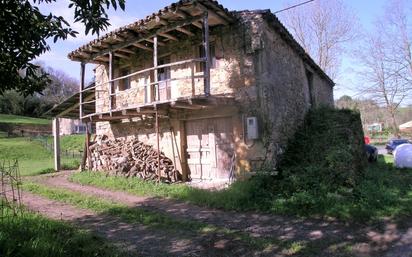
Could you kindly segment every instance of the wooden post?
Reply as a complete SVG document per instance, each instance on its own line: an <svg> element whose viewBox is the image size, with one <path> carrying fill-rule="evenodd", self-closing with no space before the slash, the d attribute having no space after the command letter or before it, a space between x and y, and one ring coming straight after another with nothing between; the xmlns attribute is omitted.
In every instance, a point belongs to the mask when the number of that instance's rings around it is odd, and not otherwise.
<svg viewBox="0 0 412 257"><path fill-rule="evenodd" d="M113 75L114 70L113 69L113 54L111 50L109 53L109 71L108 78L110 82L108 85L109 85L109 110L111 114L111 112L114 104L113 103L113 96L114 88Z"/></svg>
<svg viewBox="0 0 412 257"><path fill-rule="evenodd" d="M186 135L185 122L181 120L179 122L179 130L180 144L181 162L182 174L182 178L184 182L188 181L189 175L189 169L187 161L187 140Z"/></svg>
<svg viewBox="0 0 412 257"><path fill-rule="evenodd" d="M154 88L158 88L156 89L154 94L155 98L156 101L160 100L159 84L158 83L158 72L157 68L158 64L158 39L156 35L153 39L153 67L155 68L154 71Z"/></svg>
<svg viewBox="0 0 412 257"><path fill-rule="evenodd" d="M86 152L86 157L89 171L90 169L91 171L91 153L89 148L90 146L90 134L89 125L90 124L86 123L86 150L85 148Z"/></svg>
<svg viewBox="0 0 412 257"><path fill-rule="evenodd" d="M54 148L54 168L56 171L60 171L61 167L60 150L60 144L59 125L59 118L57 117L56 116L53 120L53 130Z"/></svg>
<svg viewBox="0 0 412 257"><path fill-rule="evenodd" d="M82 119L83 115L83 93L85 82L85 63L82 62L81 65L80 74L80 78L79 95L79 116L80 120Z"/></svg>
<svg viewBox="0 0 412 257"><path fill-rule="evenodd" d="M204 14L203 21L203 29L202 31L204 52L206 61L204 67L205 67L204 74L204 94L207 96L211 95L210 94L210 64L209 55L210 57L209 51L210 53L209 44L209 29L208 18L208 14L207 10Z"/></svg>
<svg viewBox="0 0 412 257"><path fill-rule="evenodd" d="M160 182L161 171L160 168L160 135L159 122L158 113L157 109L155 114L156 122L156 127L157 143L158 159L158 182Z"/></svg>

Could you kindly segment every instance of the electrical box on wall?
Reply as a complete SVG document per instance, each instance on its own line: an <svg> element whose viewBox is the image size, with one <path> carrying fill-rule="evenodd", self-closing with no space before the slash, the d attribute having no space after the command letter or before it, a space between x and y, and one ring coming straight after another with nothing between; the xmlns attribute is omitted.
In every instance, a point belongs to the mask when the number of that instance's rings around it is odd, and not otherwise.
<svg viewBox="0 0 412 257"><path fill-rule="evenodd" d="M251 140L258 139L259 137L258 130L258 126L257 117L247 117L246 120L247 135L247 139Z"/></svg>

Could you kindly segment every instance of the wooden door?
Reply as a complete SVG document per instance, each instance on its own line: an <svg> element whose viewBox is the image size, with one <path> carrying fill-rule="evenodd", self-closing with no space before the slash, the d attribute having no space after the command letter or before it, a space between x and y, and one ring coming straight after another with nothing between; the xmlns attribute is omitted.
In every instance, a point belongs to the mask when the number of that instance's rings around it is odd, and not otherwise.
<svg viewBox="0 0 412 257"><path fill-rule="evenodd" d="M233 149L233 130L231 118L219 118L217 119L206 119L190 121L186 121L187 153L187 160L189 168L190 176L193 179L204 179L208 180L215 179L225 179L229 177L229 174L232 163Z"/></svg>

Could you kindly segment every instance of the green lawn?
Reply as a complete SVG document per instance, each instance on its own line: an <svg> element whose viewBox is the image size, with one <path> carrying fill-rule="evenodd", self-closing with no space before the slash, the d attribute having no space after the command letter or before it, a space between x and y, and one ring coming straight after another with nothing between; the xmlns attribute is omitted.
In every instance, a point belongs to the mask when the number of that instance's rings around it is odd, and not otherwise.
<svg viewBox="0 0 412 257"><path fill-rule="evenodd" d="M0 123L4 123L23 124L44 125L48 125L51 124L51 121L46 119L37 118L21 116L4 114L0 114Z"/></svg>
<svg viewBox="0 0 412 257"><path fill-rule="evenodd" d="M74 173L70 179L74 182L116 190L126 191L133 194L160 197L166 197L190 202L198 205L219 208L229 210L237 210L246 211L251 210L282 214L304 216L316 216L336 217L343 220L376 221L386 217L397 218L410 217L412 213L412 170L393 168L391 156L380 157L378 163L369 165L362 181L352 190L339 189L335 192L327 192L320 188L313 187L311 191L305 190L295 191L287 190L288 184L281 179L276 180L271 182L271 190L264 190L260 188L268 188L267 182L269 178L262 176L246 181L240 181L235 183L228 189L216 192L193 188L183 185L169 185L143 181L135 178L129 179L122 177L106 177L104 173L92 172Z"/></svg>
<svg viewBox="0 0 412 257"><path fill-rule="evenodd" d="M102 239L86 231L78 229L66 223L54 221L44 218L39 215L26 211L21 216L13 217L11 210L5 207L2 213L4 216L0 221L0 256L9 257L86 257L94 256L105 257L118 257L126 255Z"/></svg>
<svg viewBox="0 0 412 257"><path fill-rule="evenodd" d="M40 174L49 172L53 171L53 154L49 151L44 148L39 142L35 141L31 141L27 138L17 137L19 138L0 138L0 160L18 160L19 164L20 171L23 176ZM62 168L74 169L78 167L79 163L78 159L67 157L62 158Z"/></svg>

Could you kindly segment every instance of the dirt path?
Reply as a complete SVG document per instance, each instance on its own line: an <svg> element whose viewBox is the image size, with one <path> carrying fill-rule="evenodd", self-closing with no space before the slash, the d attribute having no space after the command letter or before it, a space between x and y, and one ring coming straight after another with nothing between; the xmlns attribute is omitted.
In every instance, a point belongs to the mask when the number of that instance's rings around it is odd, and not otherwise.
<svg viewBox="0 0 412 257"><path fill-rule="evenodd" d="M196 221L247 233L254 237L261 238L273 238L284 240L305 242L307 248L315 248L324 256L345 256L338 253L344 250L350 255L363 256L402 256L410 257L412 241L412 228L407 231L400 230L396 224L388 223L378 228L374 228L361 225L345 224L340 222L311 219L302 219L272 215L267 215L252 213L243 213L229 212L205 208L169 199L134 196L123 192L116 192L89 186L83 186L66 180L71 173L64 172L57 175L37 177L38 181L45 184L108 199L126 204L131 207L143 208L169 215L175 218Z"/></svg>
<svg viewBox="0 0 412 257"><path fill-rule="evenodd" d="M126 223L118 218L108 215L100 215L88 210L76 208L70 205L47 199L24 191L23 198L23 204L29 209L44 216L57 220L67 221L80 227L91 231L109 240L119 247L129 252L133 256L253 256L261 254L250 250L242 242L217 234L197 235L184 231L167 231L155 229L140 225Z"/></svg>

